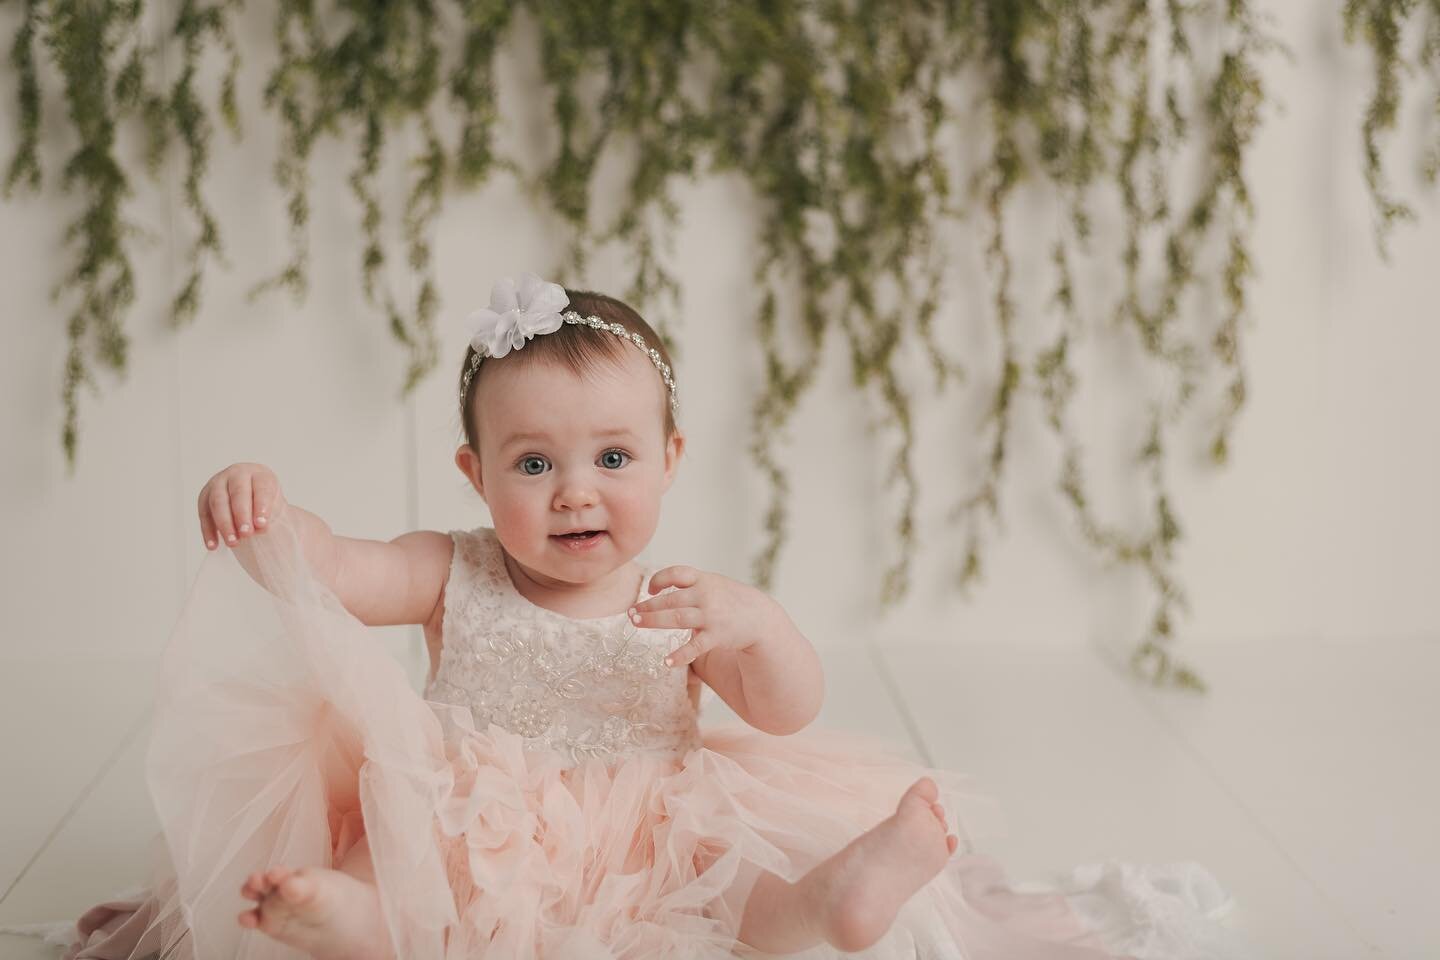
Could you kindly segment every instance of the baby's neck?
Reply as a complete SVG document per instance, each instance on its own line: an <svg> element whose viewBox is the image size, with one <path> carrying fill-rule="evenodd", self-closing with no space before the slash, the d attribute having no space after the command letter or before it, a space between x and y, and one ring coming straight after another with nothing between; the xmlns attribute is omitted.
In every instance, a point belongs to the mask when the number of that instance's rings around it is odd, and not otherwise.
<svg viewBox="0 0 1440 960"><path fill-rule="evenodd" d="M591 619L624 613L636 600L643 578L643 569L633 562L628 562L604 577L584 584L542 583L533 577L505 551L504 561L514 588L527 600L534 604L573 619Z"/></svg>

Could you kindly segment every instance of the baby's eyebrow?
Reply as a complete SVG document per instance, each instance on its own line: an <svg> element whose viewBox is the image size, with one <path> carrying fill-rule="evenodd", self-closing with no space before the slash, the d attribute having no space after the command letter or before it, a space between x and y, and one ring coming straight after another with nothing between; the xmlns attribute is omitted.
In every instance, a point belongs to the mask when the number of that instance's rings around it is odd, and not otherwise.
<svg viewBox="0 0 1440 960"><path fill-rule="evenodd" d="M524 442L548 441L552 438L542 432L523 432L510 435L503 441L502 448ZM594 438L598 440L608 440L620 438L636 439L638 435L628 428L612 428L595 433Z"/></svg>
<svg viewBox="0 0 1440 960"><path fill-rule="evenodd" d="M596 439L612 439L624 437L630 437L632 438L637 436L633 431L628 428L613 428L596 434Z"/></svg>
<svg viewBox="0 0 1440 960"><path fill-rule="evenodd" d="M542 441L549 439L547 435L538 433L520 433L508 435L502 443L502 447L511 445L519 442Z"/></svg>

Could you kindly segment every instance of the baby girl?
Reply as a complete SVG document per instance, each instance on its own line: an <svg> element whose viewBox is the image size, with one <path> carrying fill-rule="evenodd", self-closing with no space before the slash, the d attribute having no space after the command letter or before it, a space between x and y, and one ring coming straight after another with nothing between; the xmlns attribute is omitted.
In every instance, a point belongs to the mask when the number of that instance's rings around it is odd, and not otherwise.
<svg viewBox="0 0 1440 960"><path fill-rule="evenodd" d="M822 670L813 647L774 599L750 585L688 566L670 566L649 576L649 594L674 590L636 603L645 574L635 561L657 529L663 495L672 483L684 450L668 356L655 333L634 311L608 296L568 291L527 276L518 288L502 284L466 357L460 403L466 437L454 461L489 509L506 572L520 597L570 619L626 615L637 628L684 629L690 638L663 660L669 669L706 683L748 724L771 735L794 734L814 719L823 696ZM893 813L790 883L771 873L757 878L736 934L742 943L770 953L788 953L823 942L849 952L870 946L888 930L902 904L943 866L959 839L948 834L934 781L920 776L899 798ZM200 526L208 548L262 534L283 516L296 527L308 565L351 614L366 624L422 624L434 678L445 667L445 597L455 544L444 532L415 531L385 542L337 537L321 518L286 502L274 473L259 464L235 464L211 478L199 495ZM335 868L278 866L252 874L242 893L256 904L238 922L321 958L383 957L391 953L366 843L362 839ZM564 322L559 312L567 306L582 316L599 316L606 326Z"/></svg>

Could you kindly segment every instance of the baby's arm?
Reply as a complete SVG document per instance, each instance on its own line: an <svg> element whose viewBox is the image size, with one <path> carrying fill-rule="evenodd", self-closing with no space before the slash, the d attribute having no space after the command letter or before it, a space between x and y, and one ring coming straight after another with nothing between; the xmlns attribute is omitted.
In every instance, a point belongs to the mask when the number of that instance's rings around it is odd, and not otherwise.
<svg viewBox="0 0 1440 960"><path fill-rule="evenodd" d="M294 528L306 561L319 580L332 590L345 608L365 624L376 625L425 623L438 607L450 566L452 542L448 535L433 531L413 531L388 542L335 536L324 519L286 502L273 472L261 464L234 464L212 477L201 491L198 506L202 532L208 549L218 549L222 540L232 546L251 536L262 535L282 517ZM250 576L263 583L247 550L236 555Z"/></svg>
<svg viewBox="0 0 1440 960"><path fill-rule="evenodd" d="M759 730L775 735L786 735L800 731L815 718L824 695L823 671L809 642L801 637L804 646L784 641L770 644L760 644L741 650L720 646L700 656L691 665L695 673L720 696L742 720Z"/></svg>
<svg viewBox="0 0 1440 960"><path fill-rule="evenodd" d="M784 735L800 731L818 715L824 693L823 669L816 651L777 601L750 585L687 566L673 566L654 574L649 585L656 596L635 605L631 619L640 627L690 628L691 638L672 653L666 662L676 668L689 667L745 721L765 733ZM667 593L659 593L671 586L679 588Z"/></svg>

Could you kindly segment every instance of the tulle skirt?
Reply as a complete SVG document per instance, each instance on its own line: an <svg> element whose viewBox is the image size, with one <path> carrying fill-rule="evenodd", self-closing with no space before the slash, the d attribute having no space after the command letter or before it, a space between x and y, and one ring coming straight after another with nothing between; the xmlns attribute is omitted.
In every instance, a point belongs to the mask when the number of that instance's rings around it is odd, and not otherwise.
<svg viewBox="0 0 1440 960"><path fill-rule="evenodd" d="M893 812L899 797L918 776L932 776L961 845L942 872L907 902L889 933L859 957L989 960L1095 960L1111 956L1192 958L1240 956L1241 948L1213 918L1226 899L1206 873L1191 864L1149 873L1109 864L1072 877L1069 888L1020 893L1008 886L994 862L976 852L977 842L997 821L990 807L958 773L918 766L881 741L819 730L778 738L742 726L706 730L700 747L681 753L639 753L569 765L495 725L479 730L466 709L424 701L380 643L310 574L286 526L206 558L166 653L146 772L163 833L144 893L98 906L82 917L68 958L283 958L299 953L237 922L245 877L268 866L336 866L362 837L367 840L384 920L398 958L714 958L761 955L737 940L747 898L765 872L792 882ZM800 956L836 957L823 945Z"/></svg>

